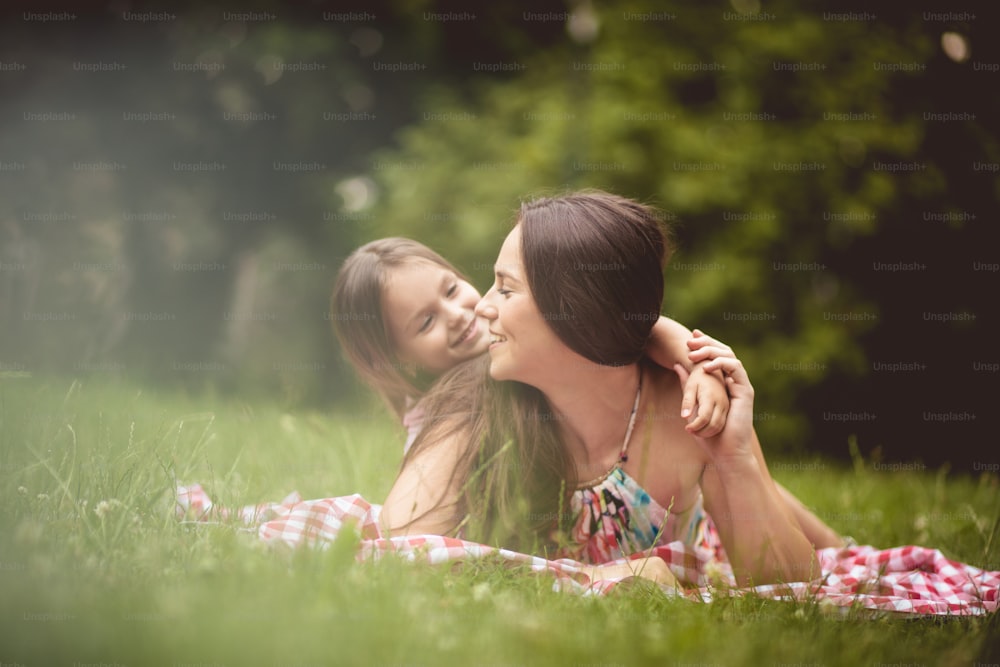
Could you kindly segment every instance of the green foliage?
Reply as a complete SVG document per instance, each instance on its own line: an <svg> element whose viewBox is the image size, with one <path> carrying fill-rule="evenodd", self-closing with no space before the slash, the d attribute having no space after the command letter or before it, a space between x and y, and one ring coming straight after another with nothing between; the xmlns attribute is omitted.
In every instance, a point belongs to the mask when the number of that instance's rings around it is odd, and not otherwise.
<svg viewBox="0 0 1000 667"><path fill-rule="evenodd" d="M232 664L475 664L487 656L495 664L564 664L593 662L598 655L622 664L664 663L763 664L789 661L851 666L868 662L970 664L989 637L985 619L956 619L949 622L827 615L822 606L785 604L748 597L701 605L670 599L641 584L598 599L553 592L550 580L481 560L458 569L421 566L389 559L358 563L351 556L355 536L347 535L326 551L269 549L236 525L178 523L173 514L173 484L201 481L216 501L230 506L279 499L296 487L308 498L357 492L374 501L384 497L399 462L401 436L378 410L352 414L285 413L269 405L141 391L130 385L5 378L0 379L0 529L8 538L0 542L0 640L4 662L28 664L114 663L125 664L217 663ZM949 557L996 569L1000 566L995 529L1000 506L1000 490L995 476L947 481L944 472L884 472L860 458L854 471L819 460L772 463L775 477L839 531L881 546L918 542L942 548Z"/></svg>
<svg viewBox="0 0 1000 667"><path fill-rule="evenodd" d="M373 236L403 233L425 241L449 257L460 258L483 289L491 282L490 267L520 198L555 190L598 187L660 205L680 244L666 273L665 312L690 327L701 327L736 347L757 386L761 407L775 418L757 423L768 446L789 450L810 436L807 418L795 404L803 389L820 384L831 369L860 379L867 361L858 338L872 327L872 321L829 322L825 313L878 312L855 276L830 265L829 255L877 232L879 214L897 207L906 188L939 193L944 185L935 168L910 180L872 168L873 162L913 159L925 128L916 109L906 109L887 93L887 76L872 63L923 62L935 48L928 33L866 22L832 23L788 3L768 4L773 21L724 20L719 5L685 5L677 22L625 20L626 12L664 12L659 4L628 2L599 8L600 34L590 45L571 43L525 54L517 78L482 82L469 102L440 87L424 95L425 118L398 133L399 149L379 154L373 174L383 189ZM871 114L871 120L837 121L836 114Z"/></svg>

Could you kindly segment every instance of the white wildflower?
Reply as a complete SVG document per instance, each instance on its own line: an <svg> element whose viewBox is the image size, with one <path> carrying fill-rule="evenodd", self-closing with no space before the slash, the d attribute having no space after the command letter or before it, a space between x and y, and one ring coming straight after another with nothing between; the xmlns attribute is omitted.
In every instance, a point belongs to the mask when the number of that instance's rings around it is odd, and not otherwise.
<svg viewBox="0 0 1000 667"><path fill-rule="evenodd" d="M106 513L108 513L111 509L111 504L104 500L101 500L94 508L94 512L99 518L103 519Z"/></svg>
<svg viewBox="0 0 1000 667"><path fill-rule="evenodd" d="M94 507L94 511L97 516L102 519L116 507L120 507L122 503L116 499L102 500Z"/></svg>
<svg viewBox="0 0 1000 667"><path fill-rule="evenodd" d="M480 601L488 597L491 592L489 584L485 582L481 582L472 587L472 596L475 601Z"/></svg>

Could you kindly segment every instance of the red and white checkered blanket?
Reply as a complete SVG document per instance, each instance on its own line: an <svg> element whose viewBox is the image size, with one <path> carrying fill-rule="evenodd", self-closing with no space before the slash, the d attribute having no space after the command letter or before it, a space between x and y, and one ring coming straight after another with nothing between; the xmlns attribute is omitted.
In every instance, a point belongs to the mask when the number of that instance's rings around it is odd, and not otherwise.
<svg viewBox="0 0 1000 667"><path fill-rule="evenodd" d="M815 553L823 576L815 581L736 588L729 565L705 561L705 557L681 542L672 542L635 556L661 556L683 586L680 590L669 588L665 592L708 603L717 595L739 595L749 593L772 599L812 602L846 611L850 608L910 615L980 615L997 611L1000 572L988 571L947 559L939 550L911 545L882 550L869 546L820 549ZM279 503L268 503L232 511L215 506L200 485L178 486L177 503L178 518L199 521L240 521L267 542L324 547L330 544L345 526L360 533L359 561L391 554L435 564L491 556L554 575L556 588L584 593L605 593L616 587L616 579L591 583L582 563L566 559L550 560L453 538L431 535L383 538L377 521L381 506L371 504L358 495L304 501L294 492Z"/></svg>

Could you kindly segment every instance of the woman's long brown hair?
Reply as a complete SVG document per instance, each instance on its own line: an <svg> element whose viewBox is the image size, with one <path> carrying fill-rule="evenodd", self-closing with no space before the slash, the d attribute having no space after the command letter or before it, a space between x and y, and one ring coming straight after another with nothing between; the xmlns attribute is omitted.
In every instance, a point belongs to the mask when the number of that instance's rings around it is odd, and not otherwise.
<svg viewBox="0 0 1000 667"><path fill-rule="evenodd" d="M451 479L461 490L455 511L455 531L481 542L539 554L558 547L562 530L575 518L568 515L570 493L577 483L574 463L561 439L556 415L539 389L514 381L497 382L489 378L489 361L485 355L448 371L425 396L425 426L404 461L404 467L426 448L446 437L463 444ZM523 203L518 219L522 229L522 255L529 287L547 323L567 346L596 364L621 365L639 361L660 310L663 290L662 271L668 250L667 235L655 210L631 200L595 190Z"/></svg>

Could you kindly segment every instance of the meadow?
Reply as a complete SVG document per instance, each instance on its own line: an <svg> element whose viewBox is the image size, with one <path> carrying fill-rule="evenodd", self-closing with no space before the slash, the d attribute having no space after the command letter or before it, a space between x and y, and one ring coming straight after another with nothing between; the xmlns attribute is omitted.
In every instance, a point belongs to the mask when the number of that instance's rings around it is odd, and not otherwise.
<svg viewBox="0 0 1000 667"><path fill-rule="evenodd" d="M228 506L280 499L293 489L310 498L360 493L376 503L388 492L401 458L402 433L378 404L324 412L283 409L279 404L159 391L109 379L40 378L7 373L0 384L0 665L297 665L673 665L972 665L997 663L997 618L912 619L829 614L821 605L780 603L748 597L700 604L669 598L649 586L636 585L602 598L553 592L551 580L484 562L453 570L387 560L357 563L350 535L324 550L270 548L234 525L181 523L174 516L175 484L200 482L215 500ZM852 465L817 459L771 459L773 475L830 524L860 542L884 547L914 543L939 547L951 558L999 570L1000 485L995 475L959 476L944 470L897 469L854 455Z"/></svg>

